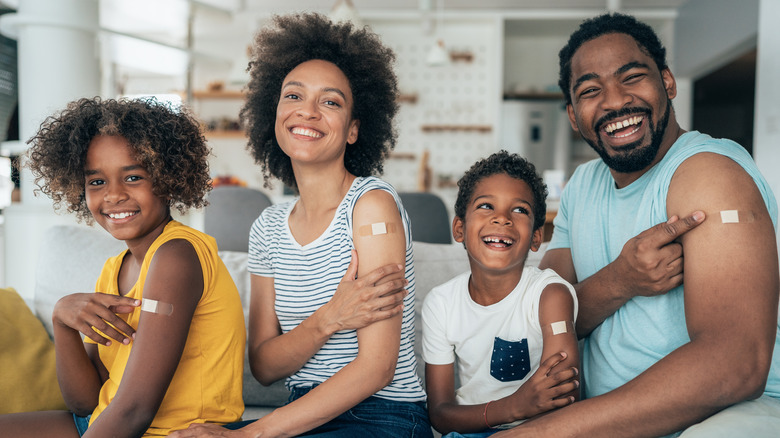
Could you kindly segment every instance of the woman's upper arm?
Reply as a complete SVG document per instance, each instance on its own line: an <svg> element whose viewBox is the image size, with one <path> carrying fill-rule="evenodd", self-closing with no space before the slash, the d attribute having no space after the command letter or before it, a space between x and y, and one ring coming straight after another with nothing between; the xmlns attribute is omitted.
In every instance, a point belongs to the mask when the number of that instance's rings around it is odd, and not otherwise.
<svg viewBox="0 0 780 438"><path fill-rule="evenodd" d="M251 290L249 316L248 337L250 360L253 360L253 352L260 344L269 339L281 334L281 329L274 309L275 293L273 277L266 277L252 274L250 277Z"/></svg>

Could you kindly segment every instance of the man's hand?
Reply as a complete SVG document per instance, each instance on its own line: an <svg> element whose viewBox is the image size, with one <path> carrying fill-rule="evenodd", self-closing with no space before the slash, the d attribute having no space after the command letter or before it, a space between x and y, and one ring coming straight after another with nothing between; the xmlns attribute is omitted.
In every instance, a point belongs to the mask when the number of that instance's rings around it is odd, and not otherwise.
<svg viewBox="0 0 780 438"><path fill-rule="evenodd" d="M617 259L611 265L620 291L624 293L626 300L638 296L652 296L664 294L683 283L683 248L677 239L703 222L705 218L704 212L697 211L681 220L676 216L672 216L667 222L659 224L641 233L626 243Z"/></svg>

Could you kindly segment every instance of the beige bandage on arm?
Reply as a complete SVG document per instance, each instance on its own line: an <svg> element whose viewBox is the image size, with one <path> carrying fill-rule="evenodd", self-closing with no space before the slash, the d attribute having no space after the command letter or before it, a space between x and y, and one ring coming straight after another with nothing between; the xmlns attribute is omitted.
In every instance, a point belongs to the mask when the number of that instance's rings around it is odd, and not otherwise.
<svg viewBox="0 0 780 438"><path fill-rule="evenodd" d="M749 223L755 221L755 215L752 211L736 210L721 210L720 213L722 223Z"/></svg>
<svg viewBox="0 0 780 438"><path fill-rule="evenodd" d="M372 224L364 225L358 228L358 235L362 237L369 236L373 236L394 233L397 231L395 223L378 222Z"/></svg>
<svg viewBox="0 0 780 438"><path fill-rule="evenodd" d="M571 333L576 335L575 329L572 321L558 321L547 325L542 326L542 331L543 335L548 335L550 334L555 335Z"/></svg>
<svg viewBox="0 0 780 438"><path fill-rule="evenodd" d="M167 316L172 314L173 310L173 305L169 303L166 303L151 299L143 299L141 305L141 310L148 312Z"/></svg>

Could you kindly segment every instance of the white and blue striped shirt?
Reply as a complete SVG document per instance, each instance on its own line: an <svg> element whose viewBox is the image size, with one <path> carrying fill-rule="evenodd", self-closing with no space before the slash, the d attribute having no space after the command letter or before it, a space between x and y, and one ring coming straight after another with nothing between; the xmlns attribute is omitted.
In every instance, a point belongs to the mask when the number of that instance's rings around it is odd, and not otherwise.
<svg viewBox="0 0 780 438"><path fill-rule="evenodd" d="M274 278L275 296L275 311L283 333L290 331L331 299L348 267L353 247L352 230L352 217L354 207L360 197L371 190L383 190L392 194L401 213L406 239L406 260L405 277L409 282L406 288L410 293L404 298L400 349L394 378L390 384L376 393L377 397L399 401L424 401L426 396L416 372L417 363L414 353L414 338L415 280L411 230L408 217L394 188L376 177L357 177L340 204L332 221L324 233L309 244L301 246L294 238L289 228L289 216L297 200L265 208L251 228L249 241L249 272L255 275ZM336 332L317 353L297 372L286 379L288 388L307 387L323 382L357 357L358 346L356 329Z"/></svg>

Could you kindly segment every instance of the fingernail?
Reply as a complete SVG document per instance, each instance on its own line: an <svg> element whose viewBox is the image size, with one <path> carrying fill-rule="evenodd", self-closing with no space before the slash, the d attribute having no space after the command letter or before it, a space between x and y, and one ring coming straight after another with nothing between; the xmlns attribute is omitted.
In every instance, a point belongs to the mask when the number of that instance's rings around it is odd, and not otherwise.
<svg viewBox="0 0 780 438"><path fill-rule="evenodd" d="M579 381L575 380L574 383L575 383L575 387L579 387L580 384Z"/></svg>
<svg viewBox="0 0 780 438"><path fill-rule="evenodd" d="M105 345L106 347L107 345L107 347L111 345L111 342L109 341L107 341Z"/></svg>
<svg viewBox="0 0 780 438"><path fill-rule="evenodd" d="M577 368L574 368L575 376L579 374L579 372Z"/></svg>
<svg viewBox="0 0 780 438"><path fill-rule="evenodd" d="M124 338L123 340L123 344L126 345L128 345L130 343L130 339L128 338Z"/></svg>
<svg viewBox="0 0 780 438"><path fill-rule="evenodd" d="M704 217L704 213L700 211L696 211L692 216L693 219L698 222L702 220Z"/></svg>
<svg viewBox="0 0 780 438"><path fill-rule="evenodd" d="M140 306L140 300L134 300L134 305L138 306L139 304Z"/></svg>

